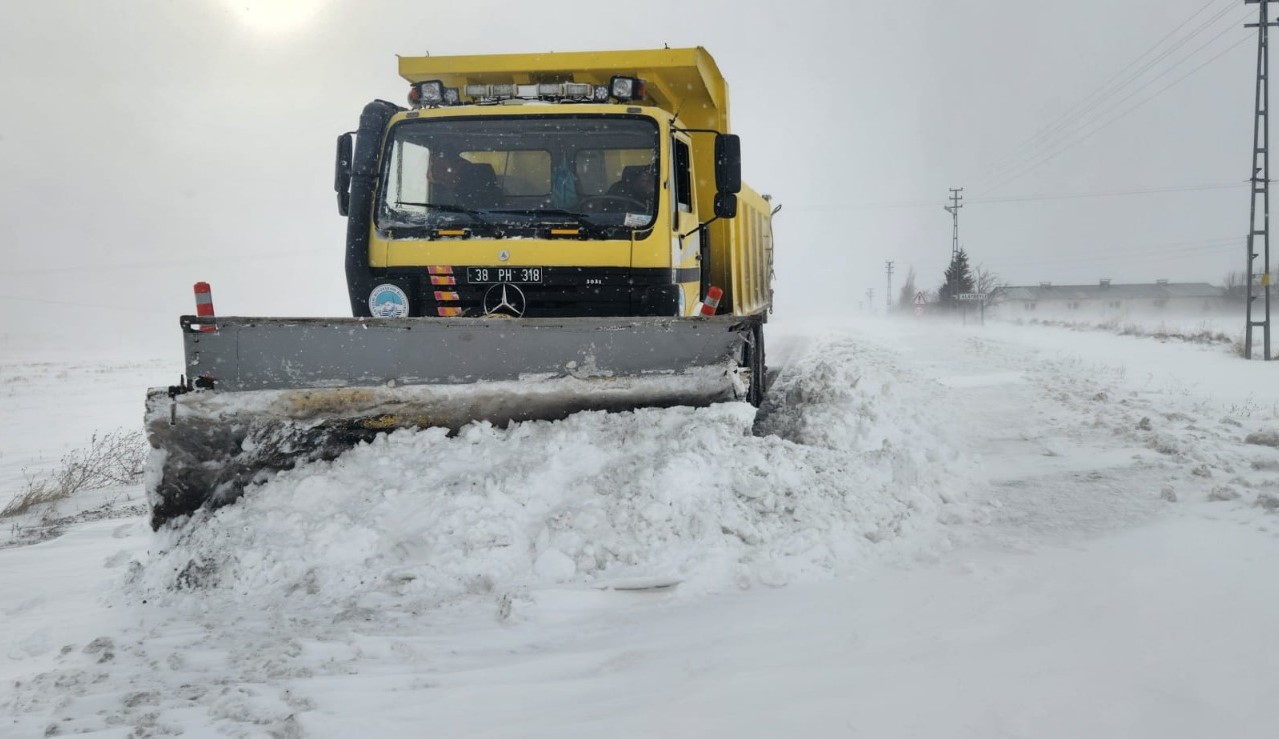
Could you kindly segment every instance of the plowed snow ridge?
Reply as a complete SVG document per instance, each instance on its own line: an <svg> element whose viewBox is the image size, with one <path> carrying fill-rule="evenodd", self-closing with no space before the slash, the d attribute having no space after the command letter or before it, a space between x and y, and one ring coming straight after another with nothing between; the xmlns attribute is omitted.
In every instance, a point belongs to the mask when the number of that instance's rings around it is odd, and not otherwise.
<svg viewBox="0 0 1279 739"><path fill-rule="evenodd" d="M475 423L451 438L443 430L399 431L352 450L334 462L305 465L249 489L241 501L157 536L158 551L132 578L130 594L160 601L226 595L266 606L283 598L314 597L317 602L358 604L367 597L408 597L431 604L566 583L601 585L639 577L683 581L683 589L704 592L828 576L890 553L898 541L915 538L908 550L918 552L944 506L954 505L955 476L963 466L945 425L921 410L942 405L940 388L895 365L892 354L841 337L819 340L781 374L760 417L744 402L707 408L648 409L621 414L583 413L560 422L521 423L505 429Z"/></svg>

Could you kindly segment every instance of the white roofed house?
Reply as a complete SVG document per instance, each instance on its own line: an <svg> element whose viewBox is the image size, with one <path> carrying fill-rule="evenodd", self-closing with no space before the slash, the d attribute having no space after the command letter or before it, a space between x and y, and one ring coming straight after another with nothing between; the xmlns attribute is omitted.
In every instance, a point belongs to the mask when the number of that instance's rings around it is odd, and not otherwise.
<svg viewBox="0 0 1279 739"><path fill-rule="evenodd" d="M1212 315L1227 311L1237 311L1239 307L1228 300L1226 288L1204 283L1174 283L1161 279L1152 283L1114 284L1109 279L1101 279L1097 284L1081 285L1057 285L1047 282L1034 286L1009 286L1002 291L996 308L998 317L1008 320L1027 319L1086 321L1156 317L1164 315Z"/></svg>

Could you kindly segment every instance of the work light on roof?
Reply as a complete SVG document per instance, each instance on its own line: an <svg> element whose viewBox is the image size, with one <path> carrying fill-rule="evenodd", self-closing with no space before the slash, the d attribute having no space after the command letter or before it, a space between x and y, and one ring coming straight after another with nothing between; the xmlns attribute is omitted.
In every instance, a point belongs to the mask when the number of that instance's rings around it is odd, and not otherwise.
<svg viewBox="0 0 1279 739"><path fill-rule="evenodd" d="M439 80L432 80L413 84L410 88L408 99L413 106L418 108L425 107L436 107L442 105L456 105L461 101L457 88L445 87L443 82Z"/></svg>
<svg viewBox="0 0 1279 739"><path fill-rule="evenodd" d="M644 99L646 84L644 80L632 77L615 76L610 79L609 89L612 96L618 100L624 102Z"/></svg>

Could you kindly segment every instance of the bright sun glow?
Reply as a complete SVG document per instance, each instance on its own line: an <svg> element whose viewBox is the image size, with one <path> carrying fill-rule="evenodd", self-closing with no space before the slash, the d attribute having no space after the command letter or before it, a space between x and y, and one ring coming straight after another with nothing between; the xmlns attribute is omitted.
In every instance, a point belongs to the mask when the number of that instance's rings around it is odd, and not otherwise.
<svg viewBox="0 0 1279 739"><path fill-rule="evenodd" d="M276 35L294 32L310 24L328 4L323 0L223 0L232 15L246 27L252 31L266 35Z"/></svg>

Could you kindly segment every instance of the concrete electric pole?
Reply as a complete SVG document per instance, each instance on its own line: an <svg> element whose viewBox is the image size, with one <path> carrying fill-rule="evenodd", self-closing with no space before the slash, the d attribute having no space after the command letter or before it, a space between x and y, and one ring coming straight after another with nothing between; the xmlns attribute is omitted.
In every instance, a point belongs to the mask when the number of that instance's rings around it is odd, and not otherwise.
<svg viewBox="0 0 1279 739"><path fill-rule="evenodd" d="M894 262L890 260L886 260L887 286L887 291L886 295L888 312L892 313L892 277L894 269Z"/></svg>
<svg viewBox="0 0 1279 739"><path fill-rule="evenodd" d="M952 204L944 207L946 211L951 213L953 217L952 262L959 250L959 239L958 235L959 231L958 225L959 211L962 207L962 196L963 188L950 188L951 198Z"/></svg>
<svg viewBox="0 0 1279 739"><path fill-rule="evenodd" d="M1270 241L1269 236L1269 187L1268 146L1269 138L1268 29L1278 24L1269 19L1269 0L1245 0L1245 4L1259 4L1259 21L1245 26L1258 29L1258 53L1254 123L1254 140L1251 179L1251 198L1250 227L1247 240L1247 265L1246 320L1244 350L1244 357L1251 360L1254 328L1262 328L1264 360L1271 360L1270 333L1271 303ZM1254 319L1253 302L1260 297L1264 298L1263 319ZM1259 255L1262 259L1260 272L1255 262ZM1259 287L1262 295L1257 294Z"/></svg>

